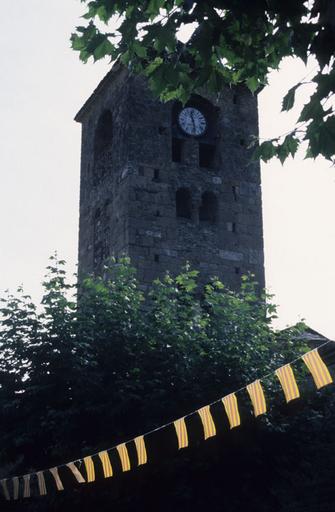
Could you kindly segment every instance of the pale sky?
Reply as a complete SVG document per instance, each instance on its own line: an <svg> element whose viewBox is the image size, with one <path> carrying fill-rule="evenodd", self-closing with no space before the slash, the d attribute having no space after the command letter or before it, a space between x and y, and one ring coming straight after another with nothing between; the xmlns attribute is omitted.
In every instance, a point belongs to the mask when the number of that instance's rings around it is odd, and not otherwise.
<svg viewBox="0 0 335 512"><path fill-rule="evenodd" d="M70 47L69 38L74 26L79 24L82 6L78 0L1 0L2 12L0 27L1 64L0 101L1 122L0 127L0 292L7 288L14 291L21 283L37 302L41 296L41 283L48 258L55 250L67 261L69 270L74 272L77 258L80 154L80 126L72 120L74 115L109 68L108 62L83 65ZM289 161L282 167L278 160L262 166L264 232L267 288L275 295L274 301L279 305L280 320L276 327L283 327L304 317L308 325L335 340L334 299L335 277L335 169L325 160L304 160L300 157ZM285 132L293 126L294 114L279 114L281 98L288 88L308 73L300 61L287 60L279 72L271 74L270 84L259 97L261 136L265 138ZM306 96L299 101L306 101Z"/></svg>

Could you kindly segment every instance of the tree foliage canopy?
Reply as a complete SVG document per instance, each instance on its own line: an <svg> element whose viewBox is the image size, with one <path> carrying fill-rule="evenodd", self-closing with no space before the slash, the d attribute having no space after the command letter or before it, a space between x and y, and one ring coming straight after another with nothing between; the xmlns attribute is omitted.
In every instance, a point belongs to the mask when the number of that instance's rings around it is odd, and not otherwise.
<svg viewBox="0 0 335 512"><path fill-rule="evenodd" d="M282 163L290 155L294 156L302 140L307 144L306 156L315 158L319 154L332 161L335 153L335 122L333 97L335 85L334 53L335 47L335 0L297 0L293 1L271 0L200 0L80 0L89 7L84 17L89 23L78 27L71 38L73 49L80 52L80 57L85 63L91 56L95 61L109 55L112 60L120 59L134 71L146 75L155 94L165 101L176 99L186 102L193 92L204 86L215 93L221 91L225 85L245 85L253 92L259 91L267 82L267 77L270 71L277 68L284 57L295 56L306 62L311 55L316 58L318 69L312 81L315 87L314 92L309 101L303 108L297 123L291 132L277 138L263 142L256 151L256 156L266 161L277 155ZM282 111L288 111L294 106L296 91L307 82L301 81L289 90L282 102ZM191 33L187 42L181 42L180 36L185 28Z"/></svg>
<svg viewBox="0 0 335 512"><path fill-rule="evenodd" d="M300 331L299 325L278 335L269 326L276 309L265 296L260 296L252 280L244 277L240 292L228 291L220 281L214 279L199 296L197 272L187 268L177 277L167 276L152 285L149 299L143 308L145 299L136 279L135 271L125 259L106 268L105 280L89 278L81 284L79 308L72 296L78 289L68 283L61 261L53 258L45 280L42 307L36 307L21 289L17 295L9 294L0 301L0 431L1 477L14 476L61 464L115 445L177 418L238 388L294 358L307 348L296 336ZM25 510L110 510L111 505L121 511L186 509L199 510L210 503L212 510L221 510L224 503L232 510L248 507L249 511L278 510L287 497L287 487L278 485L278 472L288 472L284 480L298 485L296 471L290 473L292 461L307 449L296 440L313 439L325 417L319 413L324 402L318 397L315 410L315 392L304 391L305 400L313 399L309 407L297 414L302 403L286 407L277 379L270 379L265 386L270 413L255 422L246 396L238 395L243 427L230 432L221 409L216 410L218 435L205 443L201 442L201 431L190 431L191 447L177 454L176 438L172 430L146 437L149 461L146 466L104 481L55 494L51 491L48 497L25 501ZM254 493L258 480L264 478L268 481L264 489ZM244 489L243 495L237 490L241 481ZM287 422L287 411L295 412ZM222 480L226 485L222 495Z"/></svg>

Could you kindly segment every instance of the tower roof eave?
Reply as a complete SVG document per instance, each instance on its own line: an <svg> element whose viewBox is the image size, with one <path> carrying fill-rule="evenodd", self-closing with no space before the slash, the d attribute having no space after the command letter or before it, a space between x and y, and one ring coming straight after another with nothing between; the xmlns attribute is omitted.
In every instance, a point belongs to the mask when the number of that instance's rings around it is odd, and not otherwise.
<svg viewBox="0 0 335 512"><path fill-rule="evenodd" d="M93 92L85 102L76 115L75 114L74 120L81 123L84 117L94 103L96 98L101 92L115 77L125 67L119 62L121 61L116 61L108 72L98 84L96 88L95 88Z"/></svg>

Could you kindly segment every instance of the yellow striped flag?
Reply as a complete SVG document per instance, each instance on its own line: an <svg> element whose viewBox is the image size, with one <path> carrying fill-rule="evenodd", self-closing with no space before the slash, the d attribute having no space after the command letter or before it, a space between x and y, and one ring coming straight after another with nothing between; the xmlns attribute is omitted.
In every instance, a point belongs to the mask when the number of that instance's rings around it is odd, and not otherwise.
<svg viewBox="0 0 335 512"><path fill-rule="evenodd" d="M95 470L93 461L91 456L87 456L83 458L86 470L87 480L88 483L95 481Z"/></svg>
<svg viewBox="0 0 335 512"><path fill-rule="evenodd" d="M216 435L216 428L210 411L210 407L211 406L207 405L197 411L201 419L204 431L204 436L205 440L211 437Z"/></svg>
<svg viewBox="0 0 335 512"><path fill-rule="evenodd" d="M78 483L85 483L85 479L84 478L78 469L74 462L69 462L71 463L67 463L66 465L71 471L76 479Z"/></svg>
<svg viewBox="0 0 335 512"><path fill-rule="evenodd" d="M0 481L1 487L2 487L5 498L5 499L9 501L10 500L10 496L7 485L7 479L3 479Z"/></svg>
<svg viewBox="0 0 335 512"><path fill-rule="evenodd" d="M123 471L127 471L130 470L130 462L127 448L125 443L122 443L116 447L121 461L122 469Z"/></svg>
<svg viewBox="0 0 335 512"><path fill-rule="evenodd" d="M46 495L47 493L45 481L43 471L40 471L36 473L38 481L38 484L40 495Z"/></svg>
<svg viewBox="0 0 335 512"><path fill-rule="evenodd" d="M27 474L23 476L24 484L23 497L26 498L30 497L30 479L31 475L29 474Z"/></svg>
<svg viewBox="0 0 335 512"><path fill-rule="evenodd" d="M332 378L327 367L321 358L319 354L317 349L314 350L302 356L303 360L313 377L317 390L333 382Z"/></svg>
<svg viewBox="0 0 335 512"><path fill-rule="evenodd" d="M57 467L53 467L55 468L51 468L50 471L54 478L56 485L58 491L60 491L64 490L64 488L61 480L59 476L58 469Z"/></svg>
<svg viewBox="0 0 335 512"><path fill-rule="evenodd" d="M138 465L142 465L146 463L147 463L147 455L145 443L143 434L140 436L136 437L134 440L137 452L138 461Z"/></svg>
<svg viewBox="0 0 335 512"><path fill-rule="evenodd" d="M12 482L13 480L13 499L16 500L18 499L19 493L19 478L17 477L13 477Z"/></svg>
<svg viewBox="0 0 335 512"><path fill-rule="evenodd" d="M229 420L230 428L231 429L240 425L240 418L237 401L236 394L232 393L227 396L223 398L222 399L223 404L227 415Z"/></svg>
<svg viewBox="0 0 335 512"><path fill-rule="evenodd" d="M266 403L264 393L261 385L260 380L257 380L252 383L248 385L247 386L247 390L253 405L255 418L256 417L262 414L266 413Z"/></svg>
<svg viewBox="0 0 335 512"><path fill-rule="evenodd" d="M98 453L103 467L104 475L105 478L112 477L113 475L113 471L109 456L107 451L102 451Z"/></svg>
<svg viewBox="0 0 335 512"><path fill-rule="evenodd" d="M180 449L184 448L188 446L188 435L184 417L174 421L174 425L176 433L178 440L178 448Z"/></svg>
<svg viewBox="0 0 335 512"><path fill-rule="evenodd" d="M287 403L288 402L295 399L300 397L299 390L295 379L293 371L289 363L280 368L275 371L275 373L279 380L283 389Z"/></svg>

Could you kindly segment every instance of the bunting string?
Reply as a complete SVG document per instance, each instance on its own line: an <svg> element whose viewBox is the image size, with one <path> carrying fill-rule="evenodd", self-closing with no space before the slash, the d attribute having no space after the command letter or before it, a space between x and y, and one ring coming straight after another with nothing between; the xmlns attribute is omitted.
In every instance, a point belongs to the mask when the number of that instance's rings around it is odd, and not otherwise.
<svg viewBox="0 0 335 512"><path fill-rule="evenodd" d="M77 483L94 482L96 478L95 459L100 461L103 471L104 478L112 477L114 473L109 454L112 450L117 450L121 466L123 472L131 470L131 465L127 445L131 442L135 444L138 466L146 464L148 460L145 437L170 426L174 427L178 443L178 449L189 447L189 441L187 427L185 420L190 417L196 415L200 418L203 429L204 439L208 439L216 435L216 428L210 407L218 403L222 403L229 422L230 429L237 427L241 424L239 409L236 395L242 391L246 390L253 408L254 417L267 413L267 406L262 384L265 380L274 375L278 378L287 403L300 397L300 392L291 365L300 360L306 365L318 390L332 383L333 379L326 365L320 356L319 349L333 342L329 340L318 347L312 350L249 384L178 419L167 423L152 430L111 448L59 466L36 472L39 493L42 497L47 494L47 490L44 473L51 472L57 491L65 490L58 470L63 467L70 471ZM23 498L31 498L31 477L35 473L0 480L0 487L6 500L16 500L20 498L20 487ZM83 461L85 469L86 480L79 469ZM20 480L24 481L21 487ZM11 485L7 487L10 480Z"/></svg>

